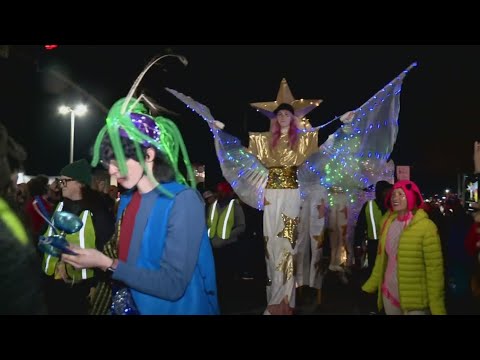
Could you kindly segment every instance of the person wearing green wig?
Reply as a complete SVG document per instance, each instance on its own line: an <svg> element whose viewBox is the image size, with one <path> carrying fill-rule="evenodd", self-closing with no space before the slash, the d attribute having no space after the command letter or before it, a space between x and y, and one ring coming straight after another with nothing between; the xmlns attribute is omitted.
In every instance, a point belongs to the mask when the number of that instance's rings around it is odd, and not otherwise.
<svg viewBox="0 0 480 360"><path fill-rule="evenodd" d="M179 131L173 122L161 116L154 117L149 113L159 109L150 100L142 95L135 99L132 94L146 71L161 58L155 58L137 80L129 95L114 104L107 117L106 124L97 137L93 166L100 162L107 167L110 175L116 177L119 184L130 191L122 195L117 216L117 234L103 253L93 249L72 248L78 255L63 255L63 260L77 268L98 268L111 273L113 281L112 301L107 301L109 294L97 295L104 302L111 303L111 314L166 315L212 315L219 314L213 257L204 217L204 202L195 187L193 174L186 149ZM187 176L183 175L177 165L181 155ZM91 313L102 313L98 308Z"/></svg>

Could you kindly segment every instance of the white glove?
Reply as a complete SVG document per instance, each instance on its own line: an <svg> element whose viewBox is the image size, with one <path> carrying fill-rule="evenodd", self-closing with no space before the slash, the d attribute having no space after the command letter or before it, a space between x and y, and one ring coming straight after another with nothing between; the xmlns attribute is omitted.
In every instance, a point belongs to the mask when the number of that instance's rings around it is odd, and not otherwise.
<svg viewBox="0 0 480 360"><path fill-rule="evenodd" d="M225 128L225 124L219 121L215 120L214 121L214 127L219 128L217 129L223 130Z"/></svg>
<svg viewBox="0 0 480 360"><path fill-rule="evenodd" d="M349 111L340 117L340 121L345 124L350 124L353 120L355 113L353 111Z"/></svg>

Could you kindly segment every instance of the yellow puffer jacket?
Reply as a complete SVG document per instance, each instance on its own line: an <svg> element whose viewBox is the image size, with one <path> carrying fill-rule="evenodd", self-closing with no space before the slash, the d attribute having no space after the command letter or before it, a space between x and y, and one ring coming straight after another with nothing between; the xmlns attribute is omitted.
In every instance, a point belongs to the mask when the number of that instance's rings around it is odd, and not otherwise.
<svg viewBox="0 0 480 360"><path fill-rule="evenodd" d="M400 303L403 311L429 309L433 315L446 315L444 296L444 272L442 250L437 228L422 209L416 211L412 220L402 233L399 241L397 269ZM385 250L386 237L392 222L396 217L395 213L389 212L385 215L382 225L382 231L378 249L378 253L372 274L362 288L366 292L371 293L378 292L378 307L380 311L383 307L383 302L381 289L387 264L387 256Z"/></svg>

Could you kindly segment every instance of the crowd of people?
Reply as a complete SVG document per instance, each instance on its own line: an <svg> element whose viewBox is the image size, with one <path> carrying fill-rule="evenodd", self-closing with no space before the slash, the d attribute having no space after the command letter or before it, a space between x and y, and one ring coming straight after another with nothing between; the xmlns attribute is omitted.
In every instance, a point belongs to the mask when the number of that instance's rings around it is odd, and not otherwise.
<svg viewBox="0 0 480 360"><path fill-rule="evenodd" d="M0 301L0 314L96 314L133 315L214 315L225 313L230 287L239 279L259 278L264 281L266 302L265 315L292 315L296 313L298 288L305 286L315 289L320 305L323 276L328 272L339 276L348 287L348 276L356 270L364 273L363 293L377 295L370 311L390 315L442 315L477 311L477 300L480 296L480 215L470 216L457 198L448 198L448 210L439 213L439 207L424 201L418 185L411 180L394 181L384 171L386 161L366 162L330 183L319 175L310 183L298 175L306 168L331 165L324 160L328 151L340 153L353 130L353 122L362 120L360 111L351 111L338 118L337 129L325 144L318 144L318 128L305 127L292 103L280 102L270 113L271 126L268 132L251 134L248 148L238 147L229 153L241 154L243 161L249 161L251 171L265 169L259 182L259 172L251 173L256 185L249 179L239 188L238 183L245 171L229 173L225 163L225 124L207 118L215 138L217 152L226 180L202 192L198 191L187 151L180 132L172 121L162 116L162 108L144 95L132 97L145 74L161 57L153 60L141 74L128 94L113 105L95 142L92 162L82 159L65 165L51 184L47 176L39 175L25 184L17 184L16 174L21 170L27 154L9 135L5 127L0 125L0 245L5 254L0 263L0 279L4 291ZM376 180L374 194L358 187L353 171ZM480 144L475 143L474 154L475 173L480 174ZM263 262L263 274L252 267L259 257ZM55 240L66 239L68 246L60 247ZM364 136L365 146L372 148L370 137ZM353 163L338 159L343 169ZM111 177L116 179L119 187L108 185ZM76 220L80 225L72 231L72 225ZM333 138L345 139L332 144Z"/></svg>

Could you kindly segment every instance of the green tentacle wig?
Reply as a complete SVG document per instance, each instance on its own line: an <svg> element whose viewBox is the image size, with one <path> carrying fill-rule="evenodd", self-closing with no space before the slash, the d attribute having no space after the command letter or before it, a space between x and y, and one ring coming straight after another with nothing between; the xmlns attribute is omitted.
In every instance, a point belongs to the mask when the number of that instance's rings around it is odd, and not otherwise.
<svg viewBox="0 0 480 360"><path fill-rule="evenodd" d="M154 117L150 116L146 108L141 102L144 97L142 94L138 99L131 97L143 77L153 64L166 56L156 58L151 61L137 79L127 97L119 100L114 104L107 115L106 124L101 130L98 135L94 147L94 155L91 165L94 167L98 165L100 158L100 149L102 141L107 134L110 138L115 158L118 164L120 175L125 176L127 172L126 158L120 138L123 134L133 141L137 157L149 178L154 183L158 184L157 188L168 196L173 196L159 184L147 170L143 153L141 147L150 146L159 150L167 157L174 171L176 181L195 188L196 183L194 173L192 169L187 150L180 132L176 125L170 120L162 116ZM132 115L136 116L140 115L151 123L153 121L158 129L156 132L158 136L153 137L139 130L132 121ZM181 155L186 169L187 177L186 179L179 168L178 164ZM177 56L175 55L165 55L168 56Z"/></svg>

